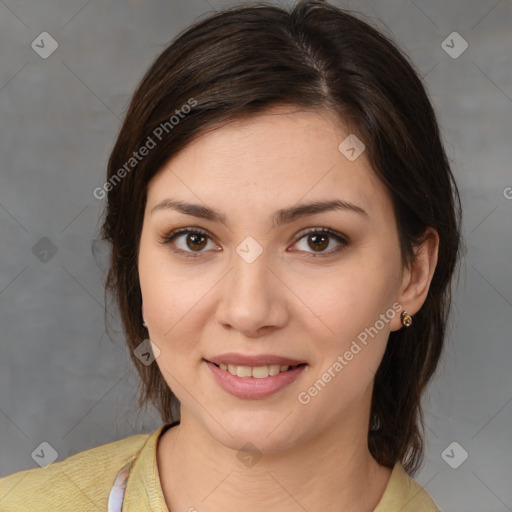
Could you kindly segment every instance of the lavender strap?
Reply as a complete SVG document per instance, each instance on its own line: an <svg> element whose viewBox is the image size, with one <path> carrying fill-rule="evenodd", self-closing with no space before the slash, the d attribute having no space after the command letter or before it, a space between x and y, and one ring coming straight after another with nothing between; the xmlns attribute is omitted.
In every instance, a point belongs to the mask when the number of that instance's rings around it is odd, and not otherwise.
<svg viewBox="0 0 512 512"><path fill-rule="evenodd" d="M123 504L126 487L128 478L132 464L133 464L134 458L133 458L124 466L121 469L118 473L115 479L109 495L108 504L108 512L121 512Z"/></svg>

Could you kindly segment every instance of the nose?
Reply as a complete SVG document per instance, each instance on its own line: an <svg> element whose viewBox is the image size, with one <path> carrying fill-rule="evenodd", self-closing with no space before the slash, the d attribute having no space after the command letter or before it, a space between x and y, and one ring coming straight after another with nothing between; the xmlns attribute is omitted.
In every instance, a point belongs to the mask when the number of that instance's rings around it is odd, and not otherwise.
<svg viewBox="0 0 512 512"><path fill-rule="evenodd" d="M262 253L255 261L247 262L235 252L233 260L233 267L224 279L221 291L221 295L216 312L216 321L225 328L237 331L249 338L257 338L284 326L288 319L288 312L285 288L270 267L266 257Z"/></svg>

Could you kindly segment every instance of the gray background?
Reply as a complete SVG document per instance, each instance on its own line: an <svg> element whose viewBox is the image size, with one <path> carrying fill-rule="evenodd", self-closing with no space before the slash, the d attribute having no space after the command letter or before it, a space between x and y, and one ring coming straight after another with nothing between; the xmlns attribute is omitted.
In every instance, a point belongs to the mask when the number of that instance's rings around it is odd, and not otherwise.
<svg viewBox="0 0 512 512"><path fill-rule="evenodd" d="M137 415L135 403L137 380L120 337L113 344L105 334L101 263L97 264L91 250L91 240L96 237L103 202L95 199L91 191L104 182L106 163L133 89L155 57L178 32L200 17L236 2L206 1L1 0L0 11L0 476L37 466L30 454L44 440L56 449L60 460L79 451L141 432L152 432L161 422L153 409ZM423 74L436 109L463 198L466 253L460 275L445 356L425 401L428 440L425 463L417 477L445 512L512 510L511 463L512 400L511 343L512 274L511 270L512 162L512 3L508 1L388 1L332 2L362 12L367 19L395 38ZM48 59L42 59L31 47L31 43L42 32L47 30L60 46ZM465 53L454 59L443 50L441 42L455 30L470 44ZM449 454L453 464L467 450L468 460L453 470L440 455L453 442L460 444Z"/></svg>

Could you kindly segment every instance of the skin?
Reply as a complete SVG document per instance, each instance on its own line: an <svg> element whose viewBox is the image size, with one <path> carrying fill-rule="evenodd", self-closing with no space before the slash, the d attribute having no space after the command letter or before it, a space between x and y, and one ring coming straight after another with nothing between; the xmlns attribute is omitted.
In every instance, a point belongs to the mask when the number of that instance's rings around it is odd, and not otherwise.
<svg viewBox="0 0 512 512"><path fill-rule="evenodd" d="M352 341L397 302L412 316L424 303L437 261L438 235L430 229L412 268L402 267L396 222L388 192L373 172L364 153L351 162L337 148L351 131L328 111L311 112L280 107L246 121L238 121L202 135L166 164L149 183L138 263L144 315L152 342L161 350L156 361L166 381L181 402L181 425L168 430L158 442L157 461L162 488L169 510L230 510L261 511L263 507L277 507L284 511L312 510L358 512L374 510L383 494L392 471L374 461L366 446L373 377L383 356L390 331L402 328L398 312L306 406L298 402L298 393L305 391L351 346ZM308 365L294 383L265 399L242 399L225 392L215 381L204 360L227 351L252 355L270 353L306 361ZM346 209L312 214L273 228L270 219L276 210L310 202L342 198L366 210L368 217ZM228 226L171 210L150 211L165 197L213 208L226 215ZM199 227L211 234L198 248L186 233L168 244L161 243L166 235L181 227ZM309 228L330 228L349 239L346 245L329 236L320 250L303 231ZM250 235L264 250L251 264L236 253L237 246ZM252 443L263 456L255 465L245 466L237 456L245 443ZM174 252L172 248L198 255L194 258Z"/></svg>

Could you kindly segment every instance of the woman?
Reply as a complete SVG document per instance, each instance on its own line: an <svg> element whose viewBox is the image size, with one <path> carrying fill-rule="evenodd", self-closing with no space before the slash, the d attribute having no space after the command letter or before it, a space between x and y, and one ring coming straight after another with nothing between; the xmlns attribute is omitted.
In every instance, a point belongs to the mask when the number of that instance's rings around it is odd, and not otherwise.
<svg viewBox="0 0 512 512"><path fill-rule="evenodd" d="M140 405L153 403L161 415L164 424L150 435L138 435L89 450L47 467L17 473L1 480L1 510L109 510L208 511L240 509L318 510L359 512L438 511L435 501L412 478L422 462L423 448L421 397L440 359L451 300L450 284L460 250L460 198L441 142L435 115L422 84L407 58L384 36L352 15L320 1L303 1L289 11L266 4L228 9L201 21L180 35L154 62L137 89L109 161L107 181L94 194L108 199L102 237L112 244L112 259L106 287L116 297L132 359L142 379Z"/></svg>

